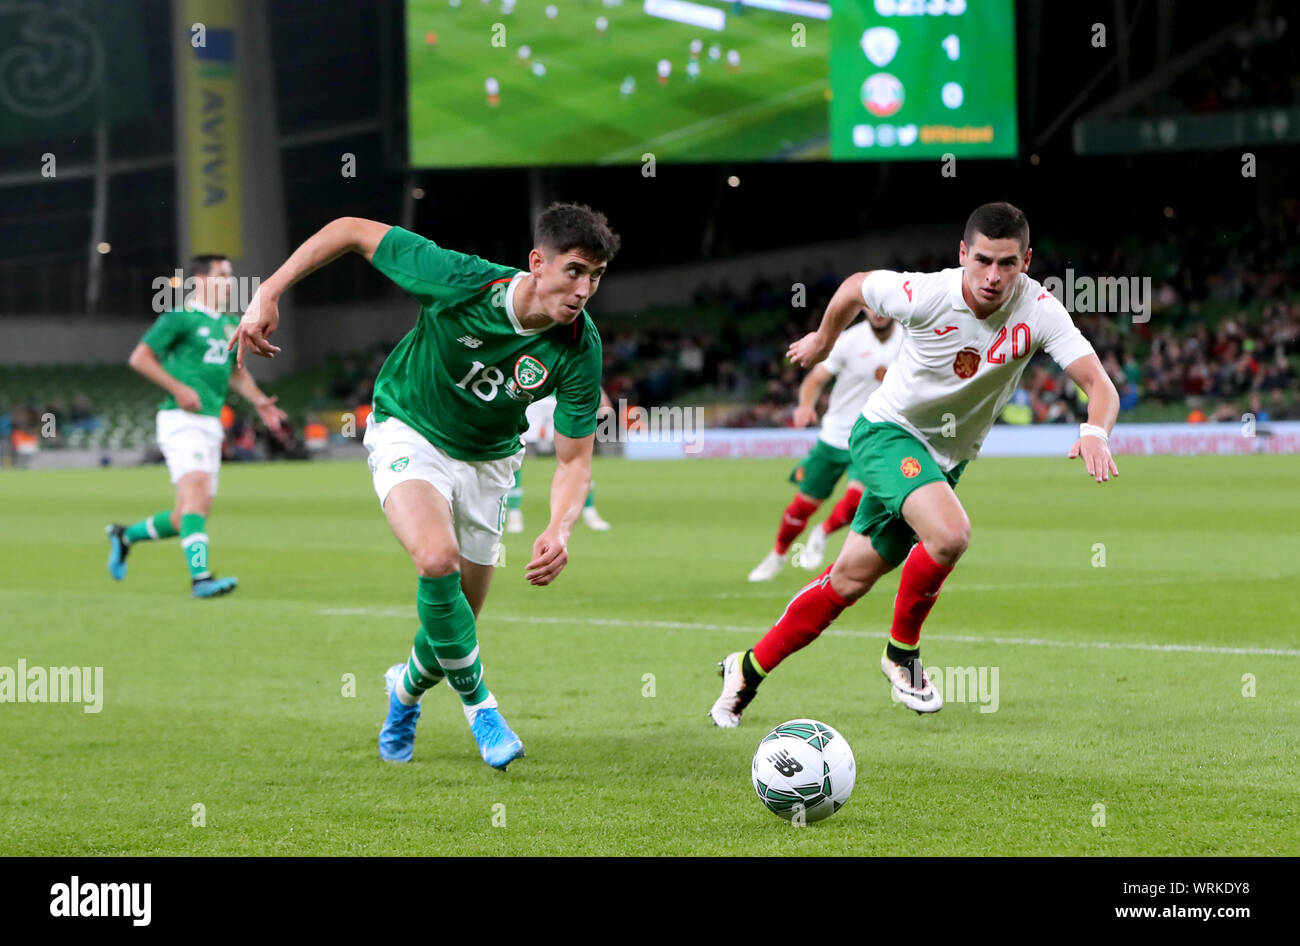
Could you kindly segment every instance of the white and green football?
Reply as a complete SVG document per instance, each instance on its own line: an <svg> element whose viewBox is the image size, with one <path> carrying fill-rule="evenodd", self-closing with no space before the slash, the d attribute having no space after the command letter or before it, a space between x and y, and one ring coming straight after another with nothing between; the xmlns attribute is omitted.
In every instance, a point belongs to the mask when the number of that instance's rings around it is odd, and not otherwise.
<svg viewBox="0 0 1300 946"><path fill-rule="evenodd" d="M812 719L796 719L778 725L762 739L754 755L752 765L752 781L759 798L768 809L783 819L809 823L827 818L840 809L850 797L856 779L856 766L852 751L844 738L830 726Z"/></svg>

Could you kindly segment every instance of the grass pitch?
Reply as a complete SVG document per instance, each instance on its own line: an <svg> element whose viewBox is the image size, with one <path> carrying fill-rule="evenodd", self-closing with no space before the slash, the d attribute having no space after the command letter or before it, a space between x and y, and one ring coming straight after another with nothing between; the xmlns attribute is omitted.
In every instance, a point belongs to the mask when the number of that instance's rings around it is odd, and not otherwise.
<svg viewBox="0 0 1300 946"><path fill-rule="evenodd" d="M1065 460L978 460L959 488L974 525L972 547L943 591L922 638L927 666L998 668L997 712L957 701L925 719L891 702L878 663L897 578L889 576L818 641L776 670L736 731L716 731L704 716L719 689L713 663L767 629L808 574L791 568L769 585L748 586L744 576L768 547L789 492L786 461L596 462L598 506L615 528L601 535L577 526L568 569L552 588L532 589L521 577L533 537L544 524L550 461L525 464L527 535L511 536L480 626L487 679L529 752L504 775L481 763L454 696L442 685L427 698L412 765L385 765L376 754L384 669L407 654L414 629L414 573L382 520L363 462L225 467L210 529L215 569L242 581L228 599L191 601L176 541L136 547L125 584L112 584L105 570L104 523L138 519L169 501L163 468L0 473L0 666L103 666L103 711L87 715L78 704L0 704L0 852L11 855L687 854L1172 855L1300 853L1300 787L1295 779L1300 713L1300 523L1294 500L1296 457L1121 458L1122 478L1100 487ZM795 829L763 810L749 784L749 758L774 724L806 715L838 727L854 749L860 774L850 803L827 822Z"/></svg>
<svg viewBox="0 0 1300 946"><path fill-rule="evenodd" d="M705 2L727 13L726 29L718 32L644 14L640 1L608 7L593 0L555 0L559 16L548 20L542 0L522 0L511 14L501 14L500 4L465 0L455 9L445 0L407 0L407 41L411 162L418 166L636 164L650 151L660 160L709 161L829 158L829 22L749 7L737 16L728 2ZM687 75L692 40L702 41L698 79ZM499 104L490 104L484 84L490 76L499 82ZM673 65L668 83L659 83L656 64L665 58ZM741 54L740 70L729 70L725 54L734 48ZM609 20L603 36L594 26L598 15ZM630 76L636 89L627 95L620 87ZM710 45L720 46L719 59L709 57ZM532 52L528 61L518 55L524 45ZM797 37L791 28L800 23L805 31ZM541 77L532 71L539 63L546 71Z"/></svg>

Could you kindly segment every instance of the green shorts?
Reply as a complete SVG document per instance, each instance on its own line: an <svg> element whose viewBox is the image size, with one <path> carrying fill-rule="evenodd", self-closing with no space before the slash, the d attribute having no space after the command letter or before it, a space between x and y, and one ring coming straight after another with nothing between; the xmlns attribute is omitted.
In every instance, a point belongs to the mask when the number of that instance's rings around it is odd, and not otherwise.
<svg viewBox="0 0 1300 946"><path fill-rule="evenodd" d="M824 500L832 494L838 481L852 462L850 451L834 447L819 439L808 453L791 472L789 479L797 487L800 492L818 500Z"/></svg>
<svg viewBox="0 0 1300 946"><path fill-rule="evenodd" d="M896 424L872 422L860 415L852 430L849 449L855 469L860 471L865 490L851 526L852 530L868 537L877 553L895 567L905 560L917 537L900 513L904 502L917 487L933 482L944 481L955 487L968 461L964 461L949 472L943 472L920 440Z"/></svg>

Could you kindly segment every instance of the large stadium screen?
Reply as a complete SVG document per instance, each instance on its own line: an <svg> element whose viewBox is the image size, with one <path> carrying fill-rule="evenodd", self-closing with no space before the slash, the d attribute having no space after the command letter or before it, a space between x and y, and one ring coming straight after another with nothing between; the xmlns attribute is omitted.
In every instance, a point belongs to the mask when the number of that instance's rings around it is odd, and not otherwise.
<svg viewBox="0 0 1300 946"><path fill-rule="evenodd" d="M407 0L410 164L417 167L570 165L638 163L649 153L658 161L896 160L942 154L1014 155L1016 148L1013 0L713 0Z"/></svg>

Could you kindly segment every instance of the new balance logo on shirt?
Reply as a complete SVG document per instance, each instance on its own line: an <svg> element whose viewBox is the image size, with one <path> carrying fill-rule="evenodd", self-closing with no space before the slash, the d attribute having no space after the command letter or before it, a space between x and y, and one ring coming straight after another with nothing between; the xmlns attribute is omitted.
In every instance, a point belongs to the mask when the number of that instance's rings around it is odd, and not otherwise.
<svg viewBox="0 0 1300 946"><path fill-rule="evenodd" d="M477 349L483 344L482 340L468 335L464 335L457 339L461 343L472 349Z"/></svg>

